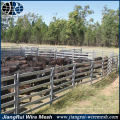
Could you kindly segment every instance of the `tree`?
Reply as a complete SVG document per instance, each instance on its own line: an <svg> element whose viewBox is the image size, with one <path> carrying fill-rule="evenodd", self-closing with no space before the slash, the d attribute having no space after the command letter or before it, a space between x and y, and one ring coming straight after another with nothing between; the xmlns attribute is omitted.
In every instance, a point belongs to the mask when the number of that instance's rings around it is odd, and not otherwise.
<svg viewBox="0 0 120 120"><path fill-rule="evenodd" d="M50 24L48 28L48 37L51 42L51 43L56 44L60 44L64 43L65 38L64 40L63 37L63 36L66 37L63 35L66 35L62 32L65 32L66 26L66 22L67 24L66 20L62 19L58 19L60 18L56 19L58 18L54 17L52 22Z"/></svg>
<svg viewBox="0 0 120 120"><path fill-rule="evenodd" d="M68 29L70 29L68 34L70 35L70 40L73 41L72 44L77 45L83 45L84 39L85 30L86 18L88 15L93 13L94 12L90 10L89 6L85 6L83 9L81 6L78 6L76 5L73 12L70 12L69 14Z"/></svg>
<svg viewBox="0 0 120 120"><path fill-rule="evenodd" d="M68 20L62 19L55 17L53 17L53 19L50 23L49 25L46 25L42 18L43 17L32 13L25 14L24 16L18 17L17 21L15 23L13 18L10 18L7 24L7 28L4 23L6 23L5 18L6 20L6 17L2 17L4 18L2 22L2 27L1 35L2 41L8 42L12 42L21 43L21 42L28 43L49 44L58 45L62 44L67 45L75 45L100 46L106 46L110 47L113 46L118 47L119 43L118 44L119 38L119 10L115 10L109 9L106 7L104 7L102 16L102 20L101 24L97 22L95 23L93 19L87 20L86 17L94 12L89 8L89 6L82 7L78 5L76 5L73 10L73 11L69 13L69 17Z"/></svg>
<svg viewBox="0 0 120 120"><path fill-rule="evenodd" d="M107 47L114 46L118 46L119 34L119 13L117 9L117 11L110 9L109 9L106 7L104 7L103 14L102 23L102 27L103 41L104 46L109 46Z"/></svg>

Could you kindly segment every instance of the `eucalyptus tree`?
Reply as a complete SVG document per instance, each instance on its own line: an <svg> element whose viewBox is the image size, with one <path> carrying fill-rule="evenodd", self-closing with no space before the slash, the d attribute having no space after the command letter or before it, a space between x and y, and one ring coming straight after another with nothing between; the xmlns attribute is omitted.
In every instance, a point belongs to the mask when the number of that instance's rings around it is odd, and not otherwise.
<svg viewBox="0 0 120 120"><path fill-rule="evenodd" d="M68 28L69 29L71 30L68 30L68 34L70 35L69 38L72 43L72 44L79 45L83 45L85 33L85 29L86 19L87 16L93 13L92 9L91 11L89 6L85 6L83 9L82 6L76 5L73 11L69 13Z"/></svg>
<svg viewBox="0 0 120 120"><path fill-rule="evenodd" d="M118 46L119 36L119 11L117 10L118 11L111 9L106 8L108 7L104 7L103 13L102 24L102 28L103 40L104 46L109 46L107 47L114 46Z"/></svg>

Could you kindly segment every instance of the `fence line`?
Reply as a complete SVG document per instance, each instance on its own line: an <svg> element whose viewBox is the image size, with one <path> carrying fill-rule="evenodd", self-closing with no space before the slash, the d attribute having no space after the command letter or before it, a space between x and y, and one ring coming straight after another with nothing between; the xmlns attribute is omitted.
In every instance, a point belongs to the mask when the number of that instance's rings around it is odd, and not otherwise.
<svg viewBox="0 0 120 120"><path fill-rule="evenodd" d="M80 57L85 57L90 59L94 59L95 57L100 56L104 57L106 53L109 54L109 57L112 53L112 56L117 54L113 53L115 52L110 53L112 52L103 51L99 52L100 51L89 51L89 52L82 49L83 48L77 49L68 49L64 48L60 49L56 48L53 49L53 48L32 47L18 47L14 48L15 47L11 48L1 48L1 58L4 58L10 56L25 56L30 55L37 56L35 55L40 56L42 56L54 58L57 59L55 58L59 58L70 57L68 58L72 59L72 60L74 64L74 59L78 59Z"/></svg>
<svg viewBox="0 0 120 120"><path fill-rule="evenodd" d="M13 76L3 77L1 80L2 83L13 80L15 82L14 83L9 85L5 85L0 89L3 91L14 87L14 92L5 94L6 95L2 95L1 98L3 100L11 96L12 97L14 97L14 99L9 102L4 103L4 101L1 105L1 108L4 109L5 107L9 107L10 105L14 105L14 107L11 107L13 108L4 112L5 113L12 113L14 112L15 114L24 113L28 113L33 110L37 109L47 104L49 104L51 105L54 100L61 98L59 97L55 98L54 96L59 93L72 87L75 87L75 83L84 84L89 82L92 84L93 81L100 77L102 77L110 73L115 70L117 71L118 67L118 57L116 56L111 56L110 58L106 59L102 59L102 62L101 60L88 62L75 64L72 64L61 67L57 67L39 71L31 72L26 73L22 74L17 73ZM51 99L49 101L42 104L29 110L21 111L21 109L46 99L47 98ZM34 90L40 89L44 86L51 86L48 88L46 88L36 92L33 94L28 95L25 97L20 98L20 95L31 91ZM33 97L42 94L45 93L44 96L34 101L21 104L22 101ZM46 81L37 85L20 90L20 86L23 86L29 84L39 82L43 82L41 81ZM32 76L30 75L35 75L38 77L37 78L22 82L19 80L22 78ZM44 73L46 75L40 77L40 75ZM81 65L85 65L85 68L81 67ZM60 72L55 73L55 70L57 70ZM62 76L60 79L59 76ZM85 79L88 78L89 78L89 80ZM64 68L64 72L63 70Z"/></svg>

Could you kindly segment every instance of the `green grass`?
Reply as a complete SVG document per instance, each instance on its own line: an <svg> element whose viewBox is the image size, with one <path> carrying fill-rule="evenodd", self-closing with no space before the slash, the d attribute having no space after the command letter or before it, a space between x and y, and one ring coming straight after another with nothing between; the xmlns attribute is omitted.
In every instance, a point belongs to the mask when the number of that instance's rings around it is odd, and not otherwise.
<svg viewBox="0 0 120 120"><path fill-rule="evenodd" d="M94 106L101 107L101 105L105 107L109 107L107 106L108 104L108 99L110 99L109 104L114 108L110 111L115 111L116 109L116 107L114 107L114 103L112 106L113 101L112 100L113 97L117 99L116 94L119 94L117 93L111 95L113 96L98 95L99 91L111 84L118 76L118 73L111 73L110 75L105 78L104 78L98 82L93 84L94 85L87 86L89 85L82 85L78 86L71 90L69 90L69 91L64 97L60 99L56 102L52 102L54 103L50 106L49 105L42 108L36 113L38 114L42 114L59 113L57 114L62 113L63 113L67 110L65 109L69 109L69 107L75 103L87 100L92 100L92 102L90 106L89 105L85 107L90 108L92 105L93 109L93 113L97 110L93 108L96 107ZM89 113L89 109L84 109L83 112L85 113ZM104 113L102 109L98 109L97 112L100 113ZM77 110L77 105L76 108L73 112L78 114L79 110ZM108 111L107 111L108 113L110 112Z"/></svg>

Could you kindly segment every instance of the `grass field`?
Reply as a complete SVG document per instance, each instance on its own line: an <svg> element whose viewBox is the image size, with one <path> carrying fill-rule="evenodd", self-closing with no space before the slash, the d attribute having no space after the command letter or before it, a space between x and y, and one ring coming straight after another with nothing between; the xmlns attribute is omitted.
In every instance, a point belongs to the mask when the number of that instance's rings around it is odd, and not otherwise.
<svg viewBox="0 0 120 120"><path fill-rule="evenodd" d="M43 114L118 114L119 112L119 81L118 74L112 73L111 75L106 78L104 78L100 81L96 83L95 83L91 86L87 86L85 85L79 86L74 89L69 91L66 95L66 96L61 99L53 104L52 106L47 106L43 108L42 108L36 113Z"/></svg>
<svg viewBox="0 0 120 120"><path fill-rule="evenodd" d="M89 46L90 47L84 46L73 46L59 45L46 45L42 44L44 45L34 44L23 44L25 43L21 44L9 43L3 43L2 41L1 46L2 47L12 47L10 46L14 47L12 46L16 47L19 46L17 47L24 46L32 46L43 47L52 48L50 47L55 48L55 47L64 48L70 49L77 48L82 48L86 51L91 51L92 50L97 51L101 51L104 50L102 51L114 52L118 54L119 54L119 48L113 48L103 47L99 47L95 46L97 47L93 46L95 47Z"/></svg>

